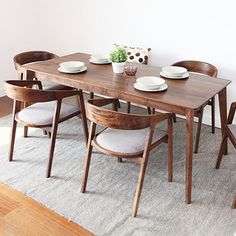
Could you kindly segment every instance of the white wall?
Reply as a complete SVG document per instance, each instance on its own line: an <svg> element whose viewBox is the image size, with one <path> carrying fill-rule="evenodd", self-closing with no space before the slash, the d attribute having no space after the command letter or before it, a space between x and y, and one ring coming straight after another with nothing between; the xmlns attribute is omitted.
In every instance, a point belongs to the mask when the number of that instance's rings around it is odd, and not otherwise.
<svg viewBox="0 0 236 236"><path fill-rule="evenodd" d="M60 54L74 53L79 51L90 53L100 51L109 51L114 43L152 48L150 64L161 66L171 64L176 61L186 59L191 59L207 61L217 66L219 70L219 77L229 79L233 81L228 90L229 103L236 100L236 96L233 91L236 81L236 33L235 28L236 16L233 0L224 1L202 0L195 1L183 0L176 1L170 0L121 0L117 1L107 0L66 0L43 0L39 1L31 0L24 0L20 1L8 0L10 6L14 1L14 7L4 13L4 19L0 19L0 26L4 25L6 32L2 42L7 46L1 45L1 64L3 60L4 68L0 67L1 79L13 77L13 69L11 64L11 58L16 51L23 51L27 49L45 49ZM25 25L21 24L29 17L31 22ZM205 114L205 122L209 121L208 110ZM30 17L23 15L30 12ZM25 13L20 15L18 11L22 11Z"/></svg>

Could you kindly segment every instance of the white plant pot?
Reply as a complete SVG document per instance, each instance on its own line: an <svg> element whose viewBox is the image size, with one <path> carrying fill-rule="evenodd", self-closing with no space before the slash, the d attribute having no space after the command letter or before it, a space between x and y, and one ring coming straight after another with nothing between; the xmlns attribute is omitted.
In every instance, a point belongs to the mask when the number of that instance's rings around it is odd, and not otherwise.
<svg viewBox="0 0 236 236"><path fill-rule="evenodd" d="M116 73L123 73L124 71L125 62L119 63L112 62L113 72Z"/></svg>

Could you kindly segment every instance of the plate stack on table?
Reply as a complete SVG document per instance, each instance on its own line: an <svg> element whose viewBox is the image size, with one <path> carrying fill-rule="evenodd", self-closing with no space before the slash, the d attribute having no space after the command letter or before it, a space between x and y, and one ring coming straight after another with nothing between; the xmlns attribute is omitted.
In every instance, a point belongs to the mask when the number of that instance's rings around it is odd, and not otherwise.
<svg viewBox="0 0 236 236"><path fill-rule="evenodd" d="M77 61L68 61L66 62L60 63L59 66L58 71L62 72L63 73L80 73L87 70L87 68L83 62Z"/></svg>
<svg viewBox="0 0 236 236"><path fill-rule="evenodd" d="M164 66L163 68L162 66L162 71L160 73L161 76L165 78L174 79L184 79L189 77L189 73L188 73L186 68L177 66Z"/></svg>
<svg viewBox="0 0 236 236"><path fill-rule="evenodd" d="M165 90L168 88L168 85L166 84L164 79L158 77L152 76L145 76L136 79L136 83L134 84L134 88L141 91L152 92L164 91Z"/></svg>
<svg viewBox="0 0 236 236"><path fill-rule="evenodd" d="M111 62L106 55L98 54L92 54L90 57L89 62L93 63L94 64L110 64Z"/></svg>

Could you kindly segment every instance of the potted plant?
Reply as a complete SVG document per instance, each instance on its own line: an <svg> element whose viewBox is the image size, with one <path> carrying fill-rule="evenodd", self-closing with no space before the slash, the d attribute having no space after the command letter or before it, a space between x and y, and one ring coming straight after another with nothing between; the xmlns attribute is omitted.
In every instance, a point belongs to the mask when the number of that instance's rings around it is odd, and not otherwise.
<svg viewBox="0 0 236 236"><path fill-rule="evenodd" d="M126 63L127 58L127 54L125 49L121 47L119 47L117 48L109 54L109 58L112 63L113 71L115 73L123 73L124 71L125 61Z"/></svg>

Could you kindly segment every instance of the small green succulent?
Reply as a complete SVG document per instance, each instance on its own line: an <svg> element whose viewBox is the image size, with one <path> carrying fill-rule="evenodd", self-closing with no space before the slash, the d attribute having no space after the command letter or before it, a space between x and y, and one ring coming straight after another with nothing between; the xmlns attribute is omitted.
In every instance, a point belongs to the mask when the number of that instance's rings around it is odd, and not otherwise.
<svg viewBox="0 0 236 236"><path fill-rule="evenodd" d="M125 62L127 59L127 54L125 49L121 47L119 47L117 48L109 54L109 57L110 61L117 63Z"/></svg>

